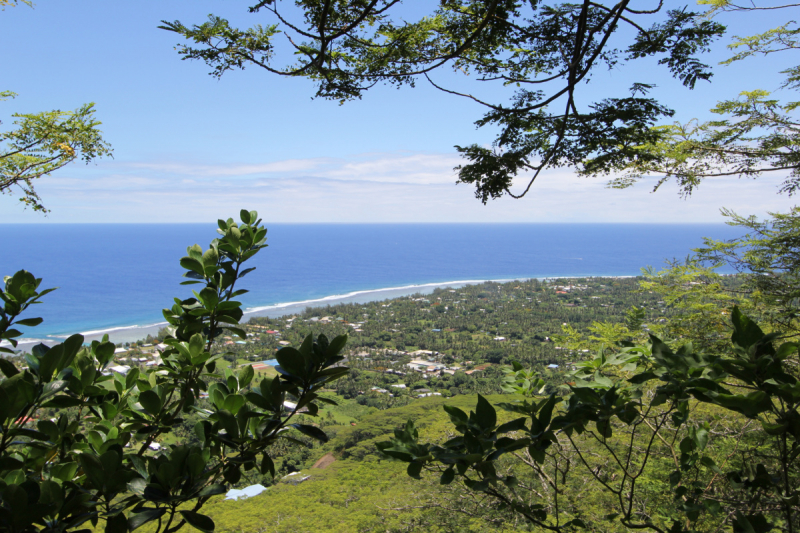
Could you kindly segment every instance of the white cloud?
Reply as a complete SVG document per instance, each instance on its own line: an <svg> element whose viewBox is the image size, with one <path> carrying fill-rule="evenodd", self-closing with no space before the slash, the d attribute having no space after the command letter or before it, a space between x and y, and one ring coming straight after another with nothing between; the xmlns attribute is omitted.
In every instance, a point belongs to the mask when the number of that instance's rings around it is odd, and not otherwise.
<svg viewBox="0 0 800 533"><path fill-rule="evenodd" d="M580 178L565 169L542 174L524 199L516 200L506 197L483 205L474 197L472 185L456 185L453 167L461 162L456 154L414 153L390 153L386 154L361 154L349 157L297 159L254 164L229 165L186 165L179 163L104 163L96 167L73 166L53 177L42 179L37 188L52 213L47 220L34 213L21 211L14 197L0 197L0 222L203 222L233 215L241 208L257 209L265 220L272 222L610 222L649 223L720 222L719 209L724 206L745 214L765 215L767 211L784 211L794 204L793 199L775 194L782 178L764 177L757 180L707 179L689 200L680 199L674 186L667 184L654 195L646 182L627 190L609 190L602 179ZM516 193L524 188L527 181L521 177L514 186Z"/></svg>
<svg viewBox="0 0 800 533"><path fill-rule="evenodd" d="M201 177L247 176L257 174L280 173L292 173L300 171L308 171L323 166L330 160L323 158L312 158L308 159L293 159L261 164L217 165L203 165L168 162L158 163L131 163L127 165L133 168L168 174L189 175Z"/></svg>
<svg viewBox="0 0 800 533"><path fill-rule="evenodd" d="M167 175L188 175L196 179L232 177L296 177L305 175L351 181L368 181L418 183L455 182L454 167L461 163L461 159L455 154L389 153L391 154L359 154L346 158L325 158L291 159L260 164L204 165L167 162L122 164L135 171L143 171Z"/></svg>

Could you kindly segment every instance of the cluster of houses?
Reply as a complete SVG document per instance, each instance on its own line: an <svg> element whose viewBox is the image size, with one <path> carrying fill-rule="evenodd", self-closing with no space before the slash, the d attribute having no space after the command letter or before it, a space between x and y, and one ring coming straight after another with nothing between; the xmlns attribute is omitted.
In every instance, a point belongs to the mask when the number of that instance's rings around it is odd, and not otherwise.
<svg viewBox="0 0 800 533"><path fill-rule="evenodd" d="M333 322L341 322L342 325L352 328L354 332L361 332L363 326L366 322L366 320L358 322L347 322L341 317L322 316L324 317L312 317L306 320L306 322L310 322L324 324L329 324Z"/></svg>
<svg viewBox="0 0 800 533"><path fill-rule="evenodd" d="M430 389L422 388L412 390L412 393L419 398L430 396L441 396L441 393L433 392ZM371 392L386 394L388 394L393 397L395 394L386 389L379 387L372 387ZM393 384L388 387L395 389L395 392L399 390L407 389L407 386L404 384Z"/></svg>
<svg viewBox="0 0 800 533"><path fill-rule="evenodd" d="M151 367L161 364L161 353L169 347L165 344L143 344L140 350L128 349L121 347L115 349L115 364L108 366L105 372L106 374L115 373L126 375L132 367Z"/></svg>
<svg viewBox="0 0 800 533"><path fill-rule="evenodd" d="M281 332L278 330L273 330L266 326L257 325L253 324L248 324L249 328L254 328L265 334L270 335L277 339L281 339ZM247 337L256 337L259 336L255 333L247 333ZM295 319L291 319L287 320L287 328L291 328L291 321ZM280 341L278 343L283 345L288 344L286 341ZM230 337L223 337L226 339L230 339Z"/></svg>
<svg viewBox="0 0 800 533"><path fill-rule="evenodd" d="M557 294L567 294L573 291L583 291L589 289L588 285L582 284L570 284L566 285L558 285L553 287Z"/></svg>

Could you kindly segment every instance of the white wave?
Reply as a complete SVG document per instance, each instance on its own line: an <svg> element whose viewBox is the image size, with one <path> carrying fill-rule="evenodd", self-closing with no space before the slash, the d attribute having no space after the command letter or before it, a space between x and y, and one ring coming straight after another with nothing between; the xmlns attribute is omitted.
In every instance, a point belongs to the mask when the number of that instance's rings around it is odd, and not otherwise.
<svg viewBox="0 0 800 533"><path fill-rule="evenodd" d="M48 342L52 342L52 339L28 338L21 337L16 339L19 344L37 343ZM6 347L12 346L11 343L5 340L0 341L0 346Z"/></svg>
<svg viewBox="0 0 800 533"><path fill-rule="evenodd" d="M488 282L508 282L518 280L532 279L530 278L517 278L513 279L477 280L462 280L409 285L385 288L374 289L355 291L348 293L331 295L314 299L293 302L279 303L267 306L252 307L245 310L245 315L268 310L273 310L287 307L306 306L312 304L344 299L350 298L362 295L398 291L408 291L414 289L434 288L447 286L476 284Z"/></svg>
<svg viewBox="0 0 800 533"><path fill-rule="evenodd" d="M85 336L94 335L100 335L113 332L129 330L134 329L147 329L157 327L162 327L167 325L167 322L160 322L147 325L141 325L119 326L98 330L93 330L82 332L80 333ZM68 335L64 336L56 336L62 338L67 338Z"/></svg>

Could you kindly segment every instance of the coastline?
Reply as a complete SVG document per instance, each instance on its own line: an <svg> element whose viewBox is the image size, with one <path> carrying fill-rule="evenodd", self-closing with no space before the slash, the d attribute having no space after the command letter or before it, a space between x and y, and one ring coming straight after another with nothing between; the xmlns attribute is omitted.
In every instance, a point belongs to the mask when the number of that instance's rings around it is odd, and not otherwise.
<svg viewBox="0 0 800 533"><path fill-rule="evenodd" d="M346 303L363 303L381 301L416 294L429 294L438 288L455 288L489 282L506 283L515 281L572 279L583 278L602 278L615 279L637 277L632 275L573 275L571 276L545 276L474 280L461 280L408 285L393 287L353 291L348 293L331 295L314 299L245 308L242 324L255 317L268 317L273 318L300 313L309 308ZM89 330L81 333L85 338L85 342L102 339L103 335L108 334L110 341L117 343L134 342L145 338L149 335L155 336L160 329L166 326L167 322L163 321L146 325L130 325L113 327L100 330ZM43 343L50 346L60 343L70 335L48 335L41 338L19 338L16 350L27 351L36 344ZM4 347L9 345L3 342Z"/></svg>

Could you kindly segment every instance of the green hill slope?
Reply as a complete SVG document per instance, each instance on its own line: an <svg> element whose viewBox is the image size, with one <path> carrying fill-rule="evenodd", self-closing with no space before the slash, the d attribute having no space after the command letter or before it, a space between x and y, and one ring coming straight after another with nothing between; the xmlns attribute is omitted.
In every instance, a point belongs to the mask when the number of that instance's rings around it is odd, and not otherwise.
<svg viewBox="0 0 800 533"><path fill-rule="evenodd" d="M496 530L482 518L443 516L429 482L410 479L406 473L404 464L379 457L374 443L388 438L396 427L413 418L425 437L436 440L444 438L449 425L447 416L441 407L446 403L467 410L475 407L476 395L466 395L447 399L436 397L424 398L406 406L372 413L364 417L353 426L330 426L325 429L335 436L324 446L314 449L301 473L291 478L310 477L301 483L280 482L259 495L240 501L225 500L221 495L204 506L203 512L213 518L218 533L316 532L331 531L341 532L388 531L479 531ZM324 469L310 467L320 458L331 452L336 460ZM508 396L489 396L490 401L508 400Z"/></svg>

